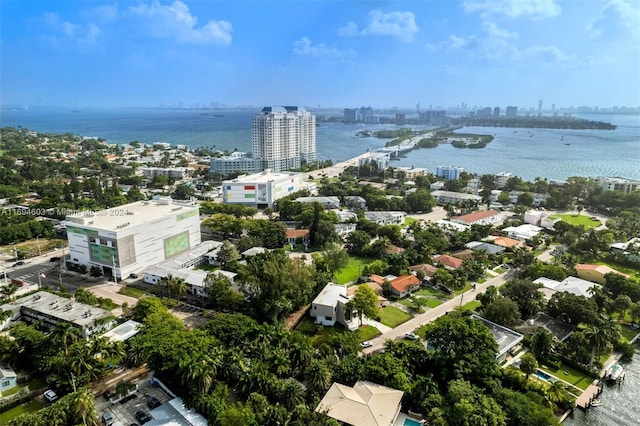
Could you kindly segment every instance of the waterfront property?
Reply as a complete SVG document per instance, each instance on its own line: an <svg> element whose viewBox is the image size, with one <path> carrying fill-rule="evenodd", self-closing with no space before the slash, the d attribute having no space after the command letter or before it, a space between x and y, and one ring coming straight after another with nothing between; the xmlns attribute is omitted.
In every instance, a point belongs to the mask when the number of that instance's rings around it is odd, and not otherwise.
<svg viewBox="0 0 640 426"><path fill-rule="evenodd" d="M268 169L262 172L250 175L244 175L234 179L222 181L223 197L224 203L231 204L245 204L250 206L259 208L272 207L275 201L292 193L305 189L305 184L301 173L293 172L273 172Z"/></svg>
<svg viewBox="0 0 640 426"><path fill-rule="evenodd" d="M98 267L103 274L123 278L184 252L201 243L199 208L195 202L180 202L167 197L159 197L150 201L140 201L96 212L88 210L67 215L64 223L67 233L71 263L88 267Z"/></svg>
<svg viewBox="0 0 640 426"><path fill-rule="evenodd" d="M111 312L50 293L43 291L38 292L21 298L9 303L0 306L0 311L6 311L11 313L10 321L5 326L21 319L27 322L38 322L47 327L52 327L59 323L67 323L78 329L83 337L87 339L94 334L110 330L114 324Z"/></svg>
<svg viewBox="0 0 640 426"><path fill-rule="evenodd" d="M334 382L316 408L316 412L322 413L345 424L355 426L393 426L400 412L402 396L405 392L367 381L358 381L351 387Z"/></svg>
<svg viewBox="0 0 640 426"><path fill-rule="evenodd" d="M482 322L487 326L494 337L498 345L498 352L495 357L500 361L506 358L508 352L523 340L523 335L517 332L487 320L477 315L471 314L473 318Z"/></svg>

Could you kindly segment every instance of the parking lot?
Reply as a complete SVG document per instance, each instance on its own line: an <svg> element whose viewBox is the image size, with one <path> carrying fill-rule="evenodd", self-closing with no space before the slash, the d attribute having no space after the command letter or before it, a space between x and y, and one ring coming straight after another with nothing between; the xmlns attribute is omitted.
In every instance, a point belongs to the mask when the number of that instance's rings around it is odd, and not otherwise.
<svg viewBox="0 0 640 426"><path fill-rule="evenodd" d="M96 399L96 405L100 419L106 410L111 414L114 423L119 422L123 425L141 424L135 417L136 412L142 411L153 416L150 409L147 405L148 398L154 397L158 399L162 405L173 398L158 387L152 386L150 377L138 382L138 390L124 402L120 402L113 404L101 394Z"/></svg>

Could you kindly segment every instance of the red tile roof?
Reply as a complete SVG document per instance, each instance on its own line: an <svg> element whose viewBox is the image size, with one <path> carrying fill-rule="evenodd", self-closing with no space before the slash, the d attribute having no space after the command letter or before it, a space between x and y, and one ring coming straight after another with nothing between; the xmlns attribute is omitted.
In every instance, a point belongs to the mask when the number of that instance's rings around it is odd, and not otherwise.
<svg viewBox="0 0 640 426"><path fill-rule="evenodd" d="M436 256L433 260L436 262L439 262L446 266L456 269L460 268L462 266L463 262L462 260L448 255L438 255L440 256Z"/></svg>
<svg viewBox="0 0 640 426"><path fill-rule="evenodd" d="M391 286L399 292L404 292L408 291L410 287L415 286L420 284L420 280L416 276L412 275L404 275L399 277L398 277L391 281Z"/></svg>
<svg viewBox="0 0 640 426"><path fill-rule="evenodd" d="M286 237L289 238L297 238L302 237L300 238L308 237L309 235L309 230L307 229L287 229L286 232Z"/></svg>
<svg viewBox="0 0 640 426"><path fill-rule="evenodd" d="M452 217L451 219L452 221L456 220L464 222L468 224L472 224L483 219L494 216L500 214L500 212L493 210L485 210L481 211L474 212L466 215Z"/></svg>
<svg viewBox="0 0 640 426"><path fill-rule="evenodd" d="M369 280L373 282L377 283L381 285L385 282L385 278L381 276L374 274L373 274L369 276Z"/></svg>
<svg viewBox="0 0 640 426"><path fill-rule="evenodd" d="M425 275L429 277L433 277L438 268L432 265L428 264L417 264L419 265L414 265L409 268L412 271L423 271Z"/></svg>
<svg viewBox="0 0 640 426"><path fill-rule="evenodd" d="M501 246L506 248L510 248L516 246L522 246L522 242L518 240L506 237L505 237L500 236L495 238L492 242L493 244Z"/></svg>

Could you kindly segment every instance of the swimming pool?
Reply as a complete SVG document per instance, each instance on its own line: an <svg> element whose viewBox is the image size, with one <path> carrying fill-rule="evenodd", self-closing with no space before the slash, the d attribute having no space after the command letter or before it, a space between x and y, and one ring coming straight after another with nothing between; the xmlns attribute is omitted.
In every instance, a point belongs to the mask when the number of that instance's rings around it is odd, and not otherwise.
<svg viewBox="0 0 640 426"><path fill-rule="evenodd" d="M541 370L537 370L537 371L535 374L536 376L542 380L547 381L551 383L553 383L556 379L548 374Z"/></svg>
<svg viewBox="0 0 640 426"><path fill-rule="evenodd" d="M404 426L421 426L421 423L417 421L407 418L406 418L404 422Z"/></svg>

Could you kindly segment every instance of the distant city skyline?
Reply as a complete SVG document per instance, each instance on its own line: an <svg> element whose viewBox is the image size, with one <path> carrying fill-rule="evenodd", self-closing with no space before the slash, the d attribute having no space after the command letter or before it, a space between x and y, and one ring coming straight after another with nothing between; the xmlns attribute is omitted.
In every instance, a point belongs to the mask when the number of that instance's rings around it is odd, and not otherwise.
<svg viewBox="0 0 640 426"><path fill-rule="evenodd" d="M554 0L316 1L197 1L193 0L75 1L4 0L0 17L0 105L50 105L79 107L187 107L291 105L340 109L361 107L415 109L419 102L422 108L497 107L518 106L522 112L559 111L565 108L640 107L640 3L630 0L559 1Z"/></svg>

